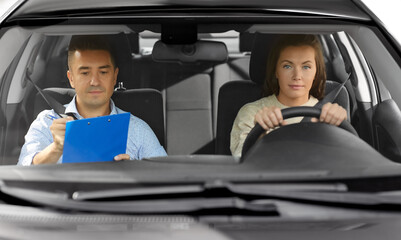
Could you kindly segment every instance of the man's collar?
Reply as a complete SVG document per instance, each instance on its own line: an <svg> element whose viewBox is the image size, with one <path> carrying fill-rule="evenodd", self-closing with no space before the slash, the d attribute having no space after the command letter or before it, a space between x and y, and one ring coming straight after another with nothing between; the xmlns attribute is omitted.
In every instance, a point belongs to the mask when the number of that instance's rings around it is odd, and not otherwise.
<svg viewBox="0 0 401 240"><path fill-rule="evenodd" d="M79 119L83 119L83 118L79 113L76 106L76 95L75 95L72 100L69 104L65 105L66 107L65 113L73 113L76 118ZM117 114L117 110L114 103L112 99L110 99L110 106L111 110L110 115L112 115Z"/></svg>

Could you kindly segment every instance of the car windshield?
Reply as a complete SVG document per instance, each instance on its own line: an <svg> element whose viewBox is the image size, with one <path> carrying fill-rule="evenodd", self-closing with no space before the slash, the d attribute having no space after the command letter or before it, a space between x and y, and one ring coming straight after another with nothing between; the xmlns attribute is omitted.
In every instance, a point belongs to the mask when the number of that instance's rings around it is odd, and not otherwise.
<svg viewBox="0 0 401 240"><path fill-rule="evenodd" d="M20 0L0 13L0 239L217 239L393 239L400 235L401 175L401 47L377 17L359 0L250 0L246 1L232 0L113 0Z"/></svg>
<svg viewBox="0 0 401 240"><path fill-rule="evenodd" d="M8 19L0 31L1 129L0 164L5 165L2 171L11 179L23 178L44 181L132 182L204 182L219 180L230 182L272 180L276 181L313 180L397 175L400 171L401 143L399 139L401 87L397 77L401 74L398 44L377 26L361 10L347 16L340 14L345 8L329 13L322 10L323 22L317 19L318 12L279 13L275 10L257 14L255 5L246 13L232 9L216 8L210 17L204 17L208 10L202 9L194 12L193 18L185 16L186 9L178 10L161 6L148 10L149 16L134 8L107 8L103 11L89 13L84 9L43 9L37 12L24 6ZM316 83L324 75L320 96L311 91L306 94L307 100L300 104L292 104L293 97L287 97L277 63L269 62L282 39L289 36L298 39L311 35L318 43L321 56L311 48L313 57L309 60L289 56L283 69L298 68L296 61L302 59L302 69L322 68L311 79ZM270 96L283 105L282 113L285 118L300 119L291 124L276 124L268 134L263 134L268 129L251 130L256 122L256 110L248 109L246 121L239 120L243 106L259 102ZM309 118L320 118L322 106L329 102L345 111L339 124L311 123ZM43 153L61 142L65 145L51 164L37 164ZM278 87L276 93L268 83L269 66L273 66ZM53 123L66 118L61 138L52 129ZM102 41L108 47L90 46L83 47L86 41ZM305 85L288 84L294 93ZM43 173L56 170L57 176ZM292 106L310 106L303 110Z"/></svg>

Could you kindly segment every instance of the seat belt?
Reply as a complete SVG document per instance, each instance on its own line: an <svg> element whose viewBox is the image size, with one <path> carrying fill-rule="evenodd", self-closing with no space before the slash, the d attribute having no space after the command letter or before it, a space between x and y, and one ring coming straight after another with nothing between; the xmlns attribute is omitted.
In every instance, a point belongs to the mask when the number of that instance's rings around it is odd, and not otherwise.
<svg viewBox="0 0 401 240"><path fill-rule="evenodd" d="M65 107L65 106L60 103L55 99L46 93L34 83L27 72L26 77L27 80L32 83L32 84L36 89L45 101L55 112L60 118L63 118L69 116L73 117L75 121L77 119L74 115L73 113L65 113L66 108Z"/></svg>
<svg viewBox="0 0 401 240"><path fill-rule="evenodd" d="M35 61L33 60L37 55L39 49L39 45L36 45L31 53L29 57L29 64L26 69L25 73L25 77L36 89L45 101L55 112L59 117L63 118L67 116L73 117L75 121L77 118L71 113L65 113L65 107L55 99L49 95L47 94L32 81L31 77L30 77L33 72L34 64Z"/></svg>
<svg viewBox="0 0 401 240"><path fill-rule="evenodd" d="M331 91L321 100L313 107L316 107L321 108L323 105L329 102L333 102L340 92L342 87L348 82L351 76L351 73L348 73L347 79Z"/></svg>
<svg viewBox="0 0 401 240"><path fill-rule="evenodd" d="M336 98L340 92L342 87L348 82L351 76L351 73L348 73L347 79L331 91L322 99L317 103L313 106L316 108L322 109L323 105L329 102L333 102ZM304 117L301 122L310 122L311 118L309 117Z"/></svg>

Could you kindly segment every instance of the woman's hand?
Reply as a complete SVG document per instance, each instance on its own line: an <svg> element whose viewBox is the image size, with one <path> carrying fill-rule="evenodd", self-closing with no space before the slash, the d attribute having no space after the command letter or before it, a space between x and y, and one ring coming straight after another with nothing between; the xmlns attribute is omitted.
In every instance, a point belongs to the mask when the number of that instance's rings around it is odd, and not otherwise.
<svg viewBox="0 0 401 240"><path fill-rule="evenodd" d="M265 107L260 110L259 110L255 116L254 122L259 124L261 127L267 131L275 128L276 127L286 125L286 121L285 120L284 121L282 116L281 109L277 107Z"/></svg>
<svg viewBox="0 0 401 240"><path fill-rule="evenodd" d="M318 121L327 123L338 126L345 120L347 119L347 111L336 103L327 103L322 106L321 114L319 120L315 118L312 118L312 122L318 122Z"/></svg>

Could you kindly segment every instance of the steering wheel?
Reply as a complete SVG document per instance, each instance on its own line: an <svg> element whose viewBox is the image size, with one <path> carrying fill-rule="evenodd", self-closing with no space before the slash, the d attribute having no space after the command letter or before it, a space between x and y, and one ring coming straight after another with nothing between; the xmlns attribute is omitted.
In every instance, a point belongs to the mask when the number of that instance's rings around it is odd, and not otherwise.
<svg viewBox="0 0 401 240"><path fill-rule="evenodd" d="M287 119L289 118L301 116L310 117L314 117L319 118L321 113L321 109L314 107L307 107L304 106L300 107L293 107L280 110L282 111L282 113L283 119ZM257 122L256 124L249 133L247 137L244 142L242 152L242 158L247 153L250 148L254 145L262 133L266 132L265 131ZM357 136L359 136L358 135L356 131L353 127L348 121L344 120L339 126L339 127L352 133Z"/></svg>

